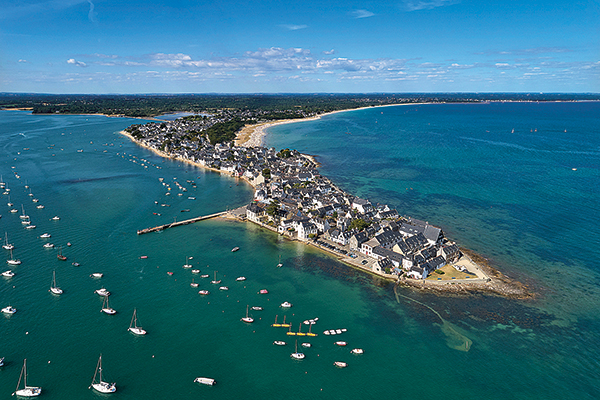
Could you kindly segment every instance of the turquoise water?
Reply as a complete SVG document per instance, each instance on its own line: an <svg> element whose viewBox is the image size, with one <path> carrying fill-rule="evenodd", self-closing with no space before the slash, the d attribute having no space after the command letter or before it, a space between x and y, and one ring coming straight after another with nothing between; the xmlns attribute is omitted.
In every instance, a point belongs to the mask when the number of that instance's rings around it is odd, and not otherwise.
<svg viewBox="0 0 600 400"><path fill-rule="evenodd" d="M574 399L598 397L598 288L593 205L597 198L598 112L575 107L563 115L573 115L563 139L549 138L545 146L524 137L518 146L545 150L560 142L569 156L528 150L529 157L516 147L490 144L485 119L506 120L505 111L481 108L477 117L483 133L460 106L394 107L336 114L317 121L279 127L268 139L278 147L291 147L322 156L323 172L350 191L397 206L400 211L442 225L451 237L487 256L513 274L526 278L545 294L536 302L519 302L481 296L466 299L444 298L399 289L397 297L391 285L343 266L331 258L248 224L213 220L141 236L135 235L138 229L236 207L252 200L251 189L239 181L174 161L161 159L117 133L128 125L141 121L93 116L37 116L15 111L0 111L0 170L16 209L23 205L37 228L25 231L17 215L0 202L0 224L16 247L13 255L23 261L13 279L0 278L0 306L11 304L19 310L12 317L0 316L1 352L8 364L0 369L0 398L9 398L16 385L23 358L28 358L29 384L43 386L45 398L77 399L102 397L88 389L98 356L102 352L105 377L119 386L114 398L274 398L280 396L295 399L336 398L503 399L507 397ZM271 328L276 315L292 322L295 331L303 319L319 317L315 338L299 340L313 343L302 362L290 359L293 343L282 328ZM205 274L217 274L230 291L223 291L182 267L187 258ZM93 291L103 286L110 290L115 316L100 314L101 300ZM148 336L138 338L127 332L134 306ZM41 233L52 233L51 243L61 246L67 262L56 260L57 250L44 250ZM542 130L543 122L524 109L518 119L530 129ZM64 293L60 298L47 292L54 269ZM242 324L247 304L264 306L264 311L251 311L255 324ZM220 382L213 388L192 383L196 376L209 376ZM212 293L204 298L188 285L193 278ZM504 151L513 151L512 161L491 167ZM324 336L323 329L348 328L342 336ZM567 250L545 251L564 238ZM36 210L25 184L45 208ZM352 347L364 347L365 355L351 356ZM557 110L541 112L543 116L560 119ZM349 362L346 370L333 367L336 360ZM335 339L348 341L346 349L332 345ZM188 189L180 196L173 177ZM285 300L295 305L287 311L278 306ZM273 340L287 340L286 347L272 346ZM102 280L91 279L91 272L104 272ZM159 177L172 186L169 197ZM512 144L508 135L492 141ZM551 196L534 188L555 188ZM521 198L502 186L522 190ZM527 240L518 240L518 229L525 232ZM246 282L235 282L235 276L247 276ZM262 287L270 290L268 295L256 294ZM588 134L582 144L578 134ZM276 268L280 256L284 268ZM510 171L524 169L513 177ZM433 128L419 129L428 122Z"/></svg>

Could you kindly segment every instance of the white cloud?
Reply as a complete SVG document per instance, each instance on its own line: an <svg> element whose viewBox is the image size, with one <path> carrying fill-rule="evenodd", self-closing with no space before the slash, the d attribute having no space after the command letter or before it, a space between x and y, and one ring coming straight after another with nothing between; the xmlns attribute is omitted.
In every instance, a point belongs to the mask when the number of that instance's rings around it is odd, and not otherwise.
<svg viewBox="0 0 600 400"><path fill-rule="evenodd" d="M404 8L408 11L414 11L426 9L431 9L460 3L460 0L403 0Z"/></svg>
<svg viewBox="0 0 600 400"><path fill-rule="evenodd" d="M351 12L351 14L354 18L358 19L371 17L375 15L374 13L364 9L358 9L360 10L355 10Z"/></svg>
<svg viewBox="0 0 600 400"><path fill-rule="evenodd" d="M88 14L88 19L92 22L94 23L97 22L96 18L97 14L94 10L95 6L93 2L91 0L87 0L90 5L90 8Z"/></svg>
<svg viewBox="0 0 600 400"><path fill-rule="evenodd" d="M67 60L67 63L70 64L81 67L87 67L87 64L83 62L75 60L75 59L72 58Z"/></svg>
<svg viewBox="0 0 600 400"><path fill-rule="evenodd" d="M279 25L279 26L292 31L304 29L308 27L307 25L303 25L285 24L281 24L283 25Z"/></svg>
<svg viewBox="0 0 600 400"><path fill-rule="evenodd" d="M24 59L19 59L18 62L21 63L28 63L28 61Z"/></svg>
<svg viewBox="0 0 600 400"><path fill-rule="evenodd" d="M328 51L323 51L322 54L327 55L331 55L335 54L335 50L333 49Z"/></svg>

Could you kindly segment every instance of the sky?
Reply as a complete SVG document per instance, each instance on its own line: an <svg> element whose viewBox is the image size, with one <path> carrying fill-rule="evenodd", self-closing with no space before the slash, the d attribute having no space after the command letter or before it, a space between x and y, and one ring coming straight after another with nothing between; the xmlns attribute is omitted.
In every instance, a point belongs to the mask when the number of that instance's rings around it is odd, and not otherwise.
<svg viewBox="0 0 600 400"><path fill-rule="evenodd" d="M600 0L336 0L275 1L191 0L0 0L0 92L129 94L140 93L296 93L451 92L600 92Z"/></svg>

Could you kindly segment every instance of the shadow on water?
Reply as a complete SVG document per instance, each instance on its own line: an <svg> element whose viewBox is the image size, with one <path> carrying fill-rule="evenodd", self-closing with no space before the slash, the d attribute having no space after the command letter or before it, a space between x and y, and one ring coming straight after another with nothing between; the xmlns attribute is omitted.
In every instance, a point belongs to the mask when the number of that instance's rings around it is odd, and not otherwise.
<svg viewBox="0 0 600 400"><path fill-rule="evenodd" d="M458 328L451 323L443 319L439 313L431 307L407 296L399 294L397 291L397 284L394 287L394 292L397 302L400 303L399 296L425 307L434 313L441 321L441 331L446 337L446 344L453 349L466 352L470 350L473 341L458 331Z"/></svg>

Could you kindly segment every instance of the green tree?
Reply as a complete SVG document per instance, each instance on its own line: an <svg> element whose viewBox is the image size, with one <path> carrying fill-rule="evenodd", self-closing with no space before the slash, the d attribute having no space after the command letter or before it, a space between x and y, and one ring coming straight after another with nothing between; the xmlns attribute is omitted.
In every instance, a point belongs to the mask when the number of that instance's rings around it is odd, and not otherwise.
<svg viewBox="0 0 600 400"><path fill-rule="evenodd" d="M362 219L358 218L352 220L349 226L349 230L356 229L359 231L361 231L366 228L370 225L370 223Z"/></svg>
<svg viewBox="0 0 600 400"><path fill-rule="evenodd" d="M266 168L264 170L263 168L262 174L264 178L265 176L265 179L269 179L271 178L271 174L270 169Z"/></svg>

